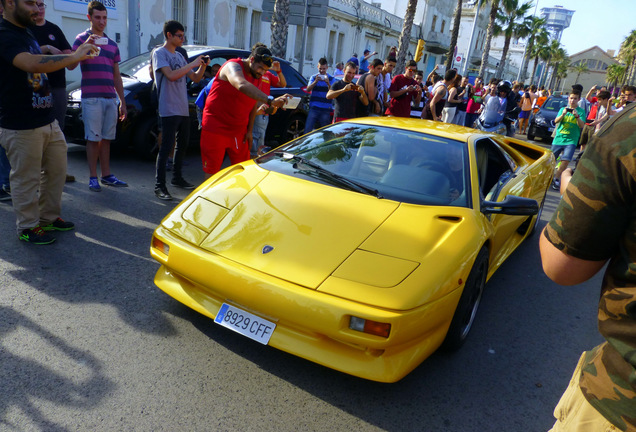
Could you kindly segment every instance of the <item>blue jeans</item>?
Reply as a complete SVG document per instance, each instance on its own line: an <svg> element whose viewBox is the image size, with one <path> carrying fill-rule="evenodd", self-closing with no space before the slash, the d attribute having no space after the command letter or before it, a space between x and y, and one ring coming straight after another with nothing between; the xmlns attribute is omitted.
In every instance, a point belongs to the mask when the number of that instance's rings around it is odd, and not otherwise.
<svg viewBox="0 0 636 432"><path fill-rule="evenodd" d="M5 149L0 145L0 187L9 187L10 185L9 176L11 168L9 161L7 157Z"/></svg>
<svg viewBox="0 0 636 432"><path fill-rule="evenodd" d="M310 108L307 118L304 133L306 134L318 128L322 127L331 123L331 111L324 109Z"/></svg>
<svg viewBox="0 0 636 432"><path fill-rule="evenodd" d="M551 145L551 150L557 159L560 155L560 160L572 161L576 148L576 143L571 145Z"/></svg>

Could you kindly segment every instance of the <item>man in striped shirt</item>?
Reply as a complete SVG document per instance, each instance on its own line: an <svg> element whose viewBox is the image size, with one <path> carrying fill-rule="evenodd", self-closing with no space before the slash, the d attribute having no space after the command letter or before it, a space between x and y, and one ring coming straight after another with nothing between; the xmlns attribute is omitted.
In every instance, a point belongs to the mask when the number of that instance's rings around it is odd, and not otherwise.
<svg viewBox="0 0 636 432"><path fill-rule="evenodd" d="M335 78L327 73L328 63L324 57L318 60L318 73L311 76L306 90L311 93L309 105L310 109L307 118L304 133L308 133L315 129L319 128L331 123L332 119L333 107L332 101L327 99L326 95L336 81Z"/></svg>
<svg viewBox="0 0 636 432"><path fill-rule="evenodd" d="M121 60L117 44L104 33L107 22L107 11L104 5L98 1L91 1L88 5L88 19L91 23L91 27L76 37L72 49L76 50L80 45L89 41L101 49L98 55L80 63L82 74L81 87L82 97L81 101L83 122L84 121L88 163L90 172L89 189L96 192L102 191L97 178L97 162L100 162L101 184L118 187L128 186L126 182L121 181L110 172L110 143L116 136L116 127L118 119L123 121L127 114L122 81L118 64Z"/></svg>

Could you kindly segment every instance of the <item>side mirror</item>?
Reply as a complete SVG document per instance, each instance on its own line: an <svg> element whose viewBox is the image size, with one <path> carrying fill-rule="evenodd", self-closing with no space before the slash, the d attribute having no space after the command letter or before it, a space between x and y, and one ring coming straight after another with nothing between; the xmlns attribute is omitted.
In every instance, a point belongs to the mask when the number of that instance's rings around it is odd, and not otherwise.
<svg viewBox="0 0 636 432"><path fill-rule="evenodd" d="M522 216L528 216L537 215L539 208L537 201L529 198L525 198L511 195L508 195L502 202L483 201L481 204L481 212L485 214L500 214Z"/></svg>

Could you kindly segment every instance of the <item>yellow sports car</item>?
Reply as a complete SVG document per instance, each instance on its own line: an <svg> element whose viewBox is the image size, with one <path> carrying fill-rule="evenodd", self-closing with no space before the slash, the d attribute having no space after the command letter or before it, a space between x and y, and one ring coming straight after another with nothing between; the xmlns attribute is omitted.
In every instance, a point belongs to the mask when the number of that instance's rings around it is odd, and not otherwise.
<svg viewBox="0 0 636 432"><path fill-rule="evenodd" d="M175 299L241 335L348 374L376 381L393 382L401 379L441 346L458 349L470 332L486 281L526 237L534 231L553 172L554 159L550 151L530 143L457 126L414 119L364 118L337 123L305 135L257 159L229 167L206 181L164 219L152 238L151 256L162 264L155 277L156 285Z"/></svg>

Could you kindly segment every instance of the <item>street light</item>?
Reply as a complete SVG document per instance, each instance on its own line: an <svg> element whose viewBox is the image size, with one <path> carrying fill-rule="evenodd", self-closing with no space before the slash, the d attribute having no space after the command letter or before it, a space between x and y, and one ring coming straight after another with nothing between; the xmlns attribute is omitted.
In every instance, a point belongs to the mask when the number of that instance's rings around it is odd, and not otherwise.
<svg viewBox="0 0 636 432"><path fill-rule="evenodd" d="M468 46L464 65L461 75L466 76L469 61L470 61L473 42L478 17L482 0L476 0L476 4L477 8L476 7L475 17L472 28Z"/></svg>

